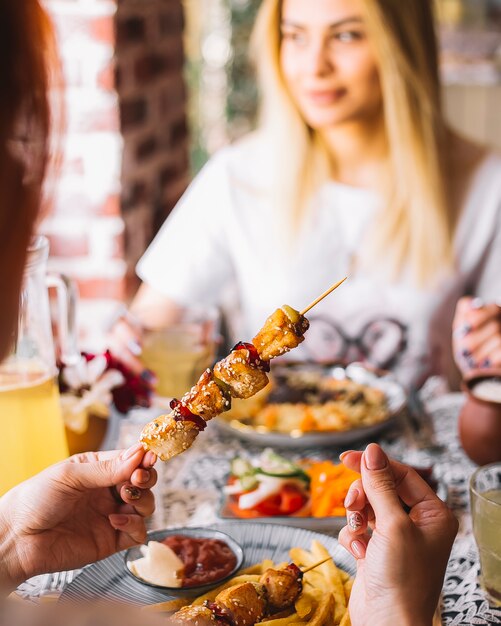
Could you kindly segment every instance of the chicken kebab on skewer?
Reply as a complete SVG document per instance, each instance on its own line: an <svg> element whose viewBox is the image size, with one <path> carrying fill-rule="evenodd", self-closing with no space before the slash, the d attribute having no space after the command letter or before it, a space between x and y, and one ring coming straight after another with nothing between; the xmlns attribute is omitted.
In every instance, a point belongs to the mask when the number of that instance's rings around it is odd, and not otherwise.
<svg viewBox="0 0 501 626"><path fill-rule="evenodd" d="M187 624L202 626L253 626L265 617L292 607L301 594L303 587L303 571L293 563L282 568L276 569L270 568L265 571L258 582L247 582L235 585L220 592L213 601L205 601L203 605L193 605L182 608L171 617L168 623L173 626L181 626Z"/></svg>
<svg viewBox="0 0 501 626"><path fill-rule="evenodd" d="M269 381L267 374L270 368L270 360L286 353L299 345L304 339L304 334L309 327L309 322L303 314L344 281L340 281L301 312L287 305L276 310L266 321L264 325L250 343L238 343L226 357L215 364L212 370L205 370L196 384L179 400L173 399L170 405L172 410L169 414L159 416L147 424L141 433L140 440L145 448L155 453L161 460L166 461L188 449L193 443L199 432L204 430L208 421L221 413L230 409L232 397L247 399L265 387Z"/></svg>

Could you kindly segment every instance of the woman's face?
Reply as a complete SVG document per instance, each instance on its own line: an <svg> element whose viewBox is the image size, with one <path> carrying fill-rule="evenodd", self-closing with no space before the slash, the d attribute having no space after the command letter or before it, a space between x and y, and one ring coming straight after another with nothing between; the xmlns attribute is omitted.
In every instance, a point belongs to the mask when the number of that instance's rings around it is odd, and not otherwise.
<svg viewBox="0 0 501 626"><path fill-rule="evenodd" d="M324 129L346 123L372 118L380 111L382 99L377 64L362 17L361 0L283 0L281 29L282 39L280 59L284 80L293 99L308 125L316 129Z"/></svg>

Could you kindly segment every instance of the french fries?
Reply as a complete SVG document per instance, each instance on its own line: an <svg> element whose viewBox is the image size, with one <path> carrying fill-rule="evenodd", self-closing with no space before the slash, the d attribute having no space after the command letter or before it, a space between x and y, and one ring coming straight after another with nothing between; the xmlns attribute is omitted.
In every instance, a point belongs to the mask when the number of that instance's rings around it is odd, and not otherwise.
<svg viewBox="0 0 501 626"><path fill-rule="evenodd" d="M337 567L331 558L318 567L305 573L303 580L303 591L292 608L285 612L268 617L259 622L259 626L322 626L351 626L347 607L353 583L353 579L345 572ZM235 577L191 602L192 605L202 605L206 600L213 601L220 592L243 582L258 582L261 575L269 568L277 568L285 564L274 564L272 560L267 559L243 570ZM328 557L330 552L320 543L314 540L310 551L298 547L292 548L289 553L292 561L300 567L308 567ZM185 599L179 599L146 606L146 610L150 611L171 613L190 603Z"/></svg>

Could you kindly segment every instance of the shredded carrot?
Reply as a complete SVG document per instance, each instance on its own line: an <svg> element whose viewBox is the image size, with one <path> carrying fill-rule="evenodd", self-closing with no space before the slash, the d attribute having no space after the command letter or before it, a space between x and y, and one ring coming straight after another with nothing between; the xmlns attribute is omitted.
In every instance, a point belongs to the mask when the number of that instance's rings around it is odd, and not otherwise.
<svg viewBox="0 0 501 626"><path fill-rule="evenodd" d="M300 430L304 432L312 431L317 430L318 426L317 422L312 414L310 410L306 410L303 418L300 423Z"/></svg>
<svg viewBox="0 0 501 626"><path fill-rule="evenodd" d="M345 515L344 500L351 484L355 480L360 477L360 475L341 464L335 464L329 461L313 462L307 470L311 480L310 488L311 492L311 503L312 515L315 517L338 516Z"/></svg>

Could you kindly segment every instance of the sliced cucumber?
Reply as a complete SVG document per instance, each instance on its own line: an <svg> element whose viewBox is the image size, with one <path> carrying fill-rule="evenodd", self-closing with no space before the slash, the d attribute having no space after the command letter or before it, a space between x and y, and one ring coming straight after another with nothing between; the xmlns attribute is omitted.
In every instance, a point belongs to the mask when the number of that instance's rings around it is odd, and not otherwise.
<svg viewBox="0 0 501 626"><path fill-rule="evenodd" d="M231 462L231 473L232 475L240 478L248 474L254 474L254 468L249 461L240 457L235 457Z"/></svg>
<svg viewBox="0 0 501 626"><path fill-rule="evenodd" d="M261 475L271 477L283 479L297 479L308 483L310 482L310 478L307 473L300 469L294 472L284 473L271 472L265 471L258 467L255 471L257 475Z"/></svg>
<svg viewBox="0 0 501 626"><path fill-rule="evenodd" d="M277 454L271 449L267 449L263 451L260 460L260 466L254 471L265 475L283 478L297 478L308 482L310 481L309 477L300 466Z"/></svg>

